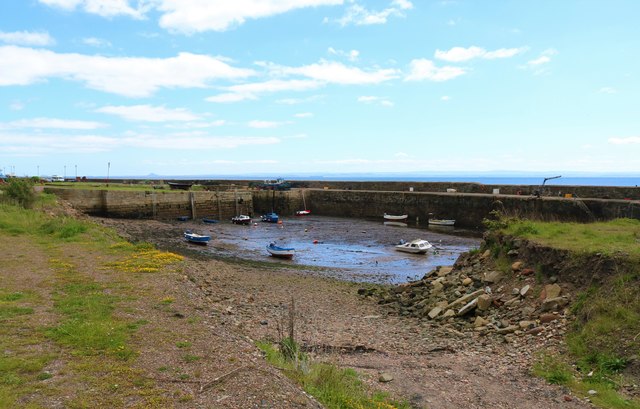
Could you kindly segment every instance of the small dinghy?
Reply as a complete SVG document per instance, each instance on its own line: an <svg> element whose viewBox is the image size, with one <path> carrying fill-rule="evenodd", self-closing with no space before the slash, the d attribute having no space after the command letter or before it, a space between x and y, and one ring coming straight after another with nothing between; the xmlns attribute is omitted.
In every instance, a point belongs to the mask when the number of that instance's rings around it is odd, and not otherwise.
<svg viewBox="0 0 640 409"><path fill-rule="evenodd" d="M209 236L191 232L191 231L188 230L184 232L184 237L188 242L198 244L205 244L205 245L210 241L211 237Z"/></svg>
<svg viewBox="0 0 640 409"><path fill-rule="evenodd" d="M274 257L285 258L291 259L295 254L295 249L293 248L280 247L275 244L273 242L266 246L267 251Z"/></svg>

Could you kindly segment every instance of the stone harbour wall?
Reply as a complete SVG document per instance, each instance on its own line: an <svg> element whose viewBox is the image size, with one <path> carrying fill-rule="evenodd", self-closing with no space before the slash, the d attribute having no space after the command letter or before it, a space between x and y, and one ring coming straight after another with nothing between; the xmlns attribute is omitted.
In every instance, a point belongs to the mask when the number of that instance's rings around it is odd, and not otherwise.
<svg viewBox="0 0 640 409"><path fill-rule="evenodd" d="M221 192L207 191L131 191L74 189L51 187L46 187L45 192L53 193L72 204L76 209L91 215L120 218L173 218L181 216L187 216L195 218L209 217L222 220L226 220L240 213L248 214L253 212L253 204L251 192L247 191L225 191Z"/></svg>
<svg viewBox="0 0 640 409"><path fill-rule="evenodd" d="M293 216L297 210L308 209L315 215L376 219L382 220L383 213L399 215L408 214L408 223L426 225L429 218L455 219L458 227L481 229L483 219L491 217L491 211L498 210L510 215L538 220L587 222L597 220L608 220L622 217L640 219L640 200L587 199L493 194L401 191L373 191L305 188L285 191L246 190L228 191L131 191L74 189L58 187L46 187L45 191L53 193L68 201L79 210L92 215L123 218L174 218L180 216L199 218L206 216L226 221L237 214L256 216L273 211L284 217Z"/></svg>

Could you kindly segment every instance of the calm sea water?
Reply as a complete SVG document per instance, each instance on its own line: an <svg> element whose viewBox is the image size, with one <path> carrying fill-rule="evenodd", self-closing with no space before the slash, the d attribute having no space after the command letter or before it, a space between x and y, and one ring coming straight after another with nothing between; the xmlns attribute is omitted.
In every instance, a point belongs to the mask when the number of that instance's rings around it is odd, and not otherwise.
<svg viewBox="0 0 640 409"><path fill-rule="evenodd" d="M280 176L286 180L308 181L380 181L425 182L470 182L491 185L542 185L545 176L514 176L504 175L498 176L476 175L431 176L427 175L375 174L314 175L308 175L287 174L271 176L255 175L217 175L167 176L151 175L146 178L153 179L186 180L204 180L208 179L221 180L270 180ZM564 176L560 178L548 180L544 185L579 186L640 186L640 176ZM130 178L140 179L140 176ZM546 177L557 176L553 174Z"/></svg>

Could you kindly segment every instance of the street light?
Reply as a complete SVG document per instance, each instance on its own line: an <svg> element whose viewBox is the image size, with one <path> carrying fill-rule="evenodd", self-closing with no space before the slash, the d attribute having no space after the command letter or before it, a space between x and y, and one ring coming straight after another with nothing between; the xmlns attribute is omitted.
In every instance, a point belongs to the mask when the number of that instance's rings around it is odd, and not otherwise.
<svg viewBox="0 0 640 409"><path fill-rule="evenodd" d="M110 162L108 162L107 180L107 186L108 188L109 180L109 174L110 166Z"/></svg>

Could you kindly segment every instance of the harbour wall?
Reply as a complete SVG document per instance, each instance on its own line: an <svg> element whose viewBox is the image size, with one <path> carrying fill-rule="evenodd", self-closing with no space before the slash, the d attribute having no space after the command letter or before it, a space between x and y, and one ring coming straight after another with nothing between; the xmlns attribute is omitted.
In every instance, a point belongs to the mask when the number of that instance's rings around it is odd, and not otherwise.
<svg viewBox="0 0 640 409"><path fill-rule="evenodd" d="M482 228L482 221L486 218L491 218L491 211L498 210L510 215L537 220L585 222L599 220L609 220L622 217L640 219L640 201L601 199L585 199L558 197L540 197L516 195L432 192L400 192L327 189L293 189L289 191L253 191L254 210L258 213L273 210L282 215L291 215L306 206L315 215L381 219L384 213L397 215L408 214L410 223L426 224L429 218L456 219L456 226L478 229Z"/></svg>
<svg viewBox="0 0 640 409"><path fill-rule="evenodd" d="M165 191L161 190L131 191L67 188L46 186L45 192L52 193L69 202L75 208L90 215L119 218L155 218L166 219L184 216L192 218L210 217L221 220L227 220L237 214L248 214L253 212L252 192L246 190L238 191Z"/></svg>
<svg viewBox="0 0 640 409"><path fill-rule="evenodd" d="M585 222L597 220L607 220L623 217L640 219L640 200L590 199L512 195L450 192L382 191L328 189L295 189L284 191L250 190L222 191L129 191L46 187L45 191L54 193L70 203L80 211L93 215L122 218L155 218L166 219L184 216L199 218L206 216L226 221L237 214L259 215L273 210L283 217L293 216L297 210L310 209L315 215L377 219L381 220L384 213L409 215L409 223L426 224L429 218L455 219L457 226L481 230L483 219L491 217L491 211L498 210L510 215L540 220Z"/></svg>

